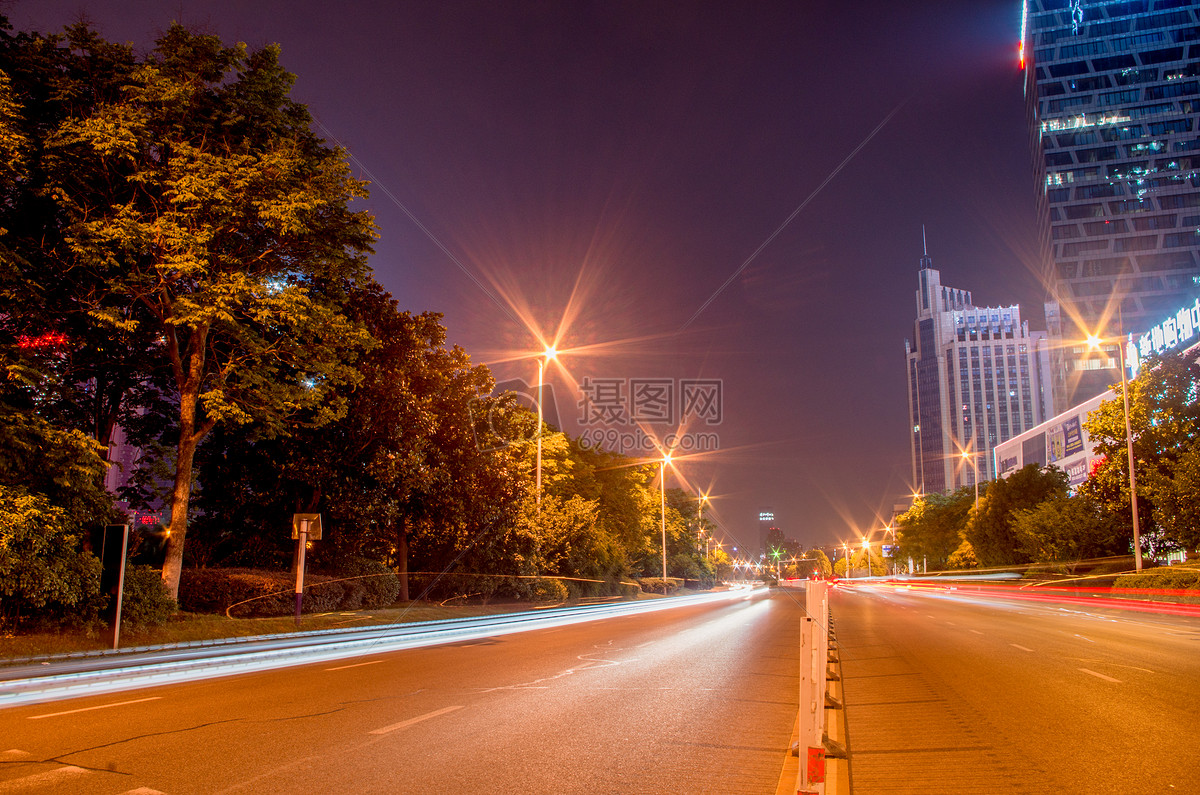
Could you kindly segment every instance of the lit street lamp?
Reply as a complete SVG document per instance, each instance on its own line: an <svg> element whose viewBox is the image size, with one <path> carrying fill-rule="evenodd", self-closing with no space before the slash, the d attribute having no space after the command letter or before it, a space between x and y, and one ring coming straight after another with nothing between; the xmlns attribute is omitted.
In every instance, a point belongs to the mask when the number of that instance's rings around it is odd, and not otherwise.
<svg viewBox="0 0 1200 795"><path fill-rule="evenodd" d="M1118 339L1117 349L1118 349L1125 424L1129 473L1130 496L1132 517L1133 545L1135 560L1135 569L1139 571L1144 567L1140 545L1140 527L1137 502L1135 464L1130 416L1124 340ZM1098 349L1103 340L1092 334L1087 340L1089 348Z"/></svg>
<svg viewBox="0 0 1200 795"><path fill-rule="evenodd" d="M543 355L538 358L537 402L538 406L537 448L536 467L536 494L535 498L536 504L540 507L542 492L542 479L541 472L542 468L543 400L542 390L544 377L544 369L546 362L556 359L556 352L555 348L547 346L544 351Z"/></svg>
<svg viewBox="0 0 1200 795"><path fill-rule="evenodd" d="M701 492L698 498L697 513L697 531L698 545L700 538L704 537L704 534L702 520L702 511L704 502L709 498ZM705 554L708 555L708 545L706 539L705 548Z"/></svg>
<svg viewBox="0 0 1200 795"><path fill-rule="evenodd" d="M978 516L979 506L979 483L977 455L973 448L974 440L972 440L972 450L963 450L962 454L963 460L970 458L972 463L974 476L975 504L975 512Z"/></svg>
<svg viewBox="0 0 1200 795"><path fill-rule="evenodd" d="M661 516L662 540L662 578L664 581L664 594L666 589L667 569L667 551L665 517L665 478L666 466L670 463L671 457L670 452L665 453L660 465L660 484L661 504L660 508Z"/></svg>
<svg viewBox="0 0 1200 795"><path fill-rule="evenodd" d="M850 565L850 559L847 542L843 542L843 547L845 555L846 569L846 574L847 578L852 578L852 571Z"/></svg>

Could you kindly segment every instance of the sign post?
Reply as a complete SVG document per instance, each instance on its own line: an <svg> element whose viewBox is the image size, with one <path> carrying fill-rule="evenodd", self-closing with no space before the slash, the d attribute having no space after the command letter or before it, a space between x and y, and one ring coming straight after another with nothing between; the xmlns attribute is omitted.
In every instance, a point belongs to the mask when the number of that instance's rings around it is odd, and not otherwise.
<svg viewBox="0 0 1200 795"><path fill-rule="evenodd" d="M115 650L119 645L125 563L128 545L129 525L106 525L103 530L98 530L93 534L92 547L101 562L100 592L110 597L103 617L111 622L111 648Z"/></svg>
<svg viewBox="0 0 1200 795"><path fill-rule="evenodd" d="M293 528L292 538L298 539L298 548L295 591L295 621L298 629L301 619L306 548L309 540L320 540L322 535L321 514L295 513L292 520Z"/></svg>

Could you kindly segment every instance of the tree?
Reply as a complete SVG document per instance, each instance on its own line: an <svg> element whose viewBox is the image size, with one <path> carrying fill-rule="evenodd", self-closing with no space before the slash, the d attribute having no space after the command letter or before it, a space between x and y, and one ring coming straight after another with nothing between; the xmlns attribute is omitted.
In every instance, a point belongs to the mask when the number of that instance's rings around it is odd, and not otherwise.
<svg viewBox="0 0 1200 795"><path fill-rule="evenodd" d="M823 577L829 577L832 573L832 566L827 555L821 549L815 549L810 552L816 565L819 576Z"/></svg>
<svg viewBox="0 0 1200 795"><path fill-rule="evenodd" d="M1013 516L1016 511L1034 508L1049 499L1067 497L1068 482L1066 473L1054 467L1042 467L1036 464L1030 464L1007 477L989 482L980 499L979 512L972 514L963 533L963 539L969 542L979 565L986 567L1010 565L1029 562L1030 558L1020 547L1013 529Z"/></svg>
<svg viewBox="0 0 1200 795"><path fill-rule="evenodd" d="M175 408L176 438L169 541L163 575L173 595L177 593L187 529L194 454L200 442L220 423L257 423L265 435L335 419L346 409L337 387L355 380L354 351L367 346L369 338L340 312L339 301L364 275L375 228L368 214L349 210L350 201L366 195L364 185L350 176L343 152L327 146L311 132L308 110L287 98L293 78L279 66L277 46L249 52L244 46L226 47L216 37L194 34L175 24L143 59L109 70L111 78L89 87L95 101L69 105L37 145L45 147L41 201L52 201L61 226L61 245L52 251L29 251L25 281L61 284L80 278L89 288L74 293L81 312L101 327L151 340ZM111 49L83 26L68 29L67 46L86 61L113 60Z"/></svg>
<svg viewBox="0 0 1200 795"><path fill-rule="evenodd" d="M909 557L926 565L930 570L938 570L946 567L951 556L961 543L961 537L974 501L974 489L963 487L949 494L938 493L925 495L915 501L912 507L898 518L895 525L897 542L900 557Z"/></svg>
<svg viewBox="0 0 1200 795"><path fill-rule="evenodd" d="M35 610L45 617L82 618L99 606L99 560L85 548L85 531L114 520L111 497L103 489L104 464L98 444L79 431L66 431L53 427L43 419L0 403L0 616L14 624Z"/></svg>
<svg viewBox="0 0 1200 795"><path fill-rule="evenodd" d="M1137 378L1129 381L1129 424L1132 431L1138 490L1139 518L1144 536L1152 536L1156 527L1188 550L1192 559L1200 542L1200 513L1195 506L1194 489L1197 482L1197 440L1200 436L1200 400L1196 397L1200 380L1200 361L1173 351L1144 363ZM1126 517L1126 525L1132 527L1124 403L1117 385L1118 397L1101 404L1088 418L1086 426L1097 454L1104 456L1104 462L1082 488L1112 513Z"/></svg>
<svg viewBox="0 0 1200 795"><path fill-rule="evenodd" d="M1014 512L1012 526L1019 552L1035 562L1052 562L1075 561L1124 553L1129 549L1122 524L1117 516L1106 512L1090 498L1083 496L1067 497L1058 495L1031 509L1019 509Z"/></svg>

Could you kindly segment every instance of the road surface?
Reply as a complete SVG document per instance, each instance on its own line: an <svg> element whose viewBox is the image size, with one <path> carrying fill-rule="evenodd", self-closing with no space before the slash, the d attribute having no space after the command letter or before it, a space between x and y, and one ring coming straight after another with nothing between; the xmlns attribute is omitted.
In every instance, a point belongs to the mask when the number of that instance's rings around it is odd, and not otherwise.
<svg viewBox="0 0 1200 795"><path fill-rule="evenodd" d="M289 668L0 710L0 792L164 793L774 793L797 710L799 592L760 590L747 598Z"/></svg>
<svg viewBox="0 0 1200 795"><path fill-rule="evenodd" d="M913 793L1200 793L1200 710L1195 693L1200 680L1200 619L1001 598L983 598L968 593L851 585L836 587L830 604L842 658L854 795Z"/></svg>

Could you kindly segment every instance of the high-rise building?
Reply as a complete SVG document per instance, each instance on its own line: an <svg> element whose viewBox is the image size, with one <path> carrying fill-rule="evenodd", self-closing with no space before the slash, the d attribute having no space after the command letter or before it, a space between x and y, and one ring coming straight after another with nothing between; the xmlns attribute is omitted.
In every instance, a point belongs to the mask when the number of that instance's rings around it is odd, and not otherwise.
<svg viewBox="0 0 1200 795"><path fill-rule="evenodd" d="M770 530L777 527L775 518L774 509L770 507L764 507L759 509L758 520L758 554L765 554L767 551L767 537Z"/></svg>
<svg viewBox="0 0 1200 795"><path fill-rule="evenodd" d="M920 262L914 341L906 340L911 449L914 485L922 493L943 492L974 483L977 469L979 482L995 478L991 451L997 444L1040 424L1053 413L1049 390L1044 388L1044 375L1049 366L1045 332L1030 332L1027 321L1021 321L1019 306L978 307L973 304L971 292L944 286L926 251Z"/></svg>
<svg viewBox="0 0 1200 795"><path fill-rule="evenodd" d="M1061 406L1072 405L1102 392L1118 378L1115 348L1090 357L1081 341L1091 332L1111 337L1142 333L1197 294L1200 284L1200 5L1190 0L1023 0L1021 59L1034 158L1050 297L1046 310L1048 330L1055 343L1055 401Z"/></svg>

